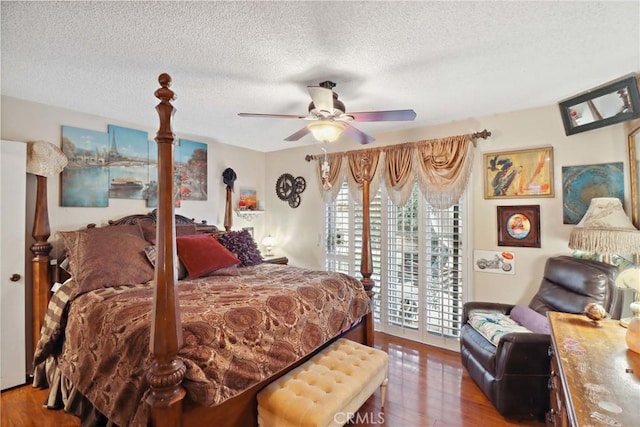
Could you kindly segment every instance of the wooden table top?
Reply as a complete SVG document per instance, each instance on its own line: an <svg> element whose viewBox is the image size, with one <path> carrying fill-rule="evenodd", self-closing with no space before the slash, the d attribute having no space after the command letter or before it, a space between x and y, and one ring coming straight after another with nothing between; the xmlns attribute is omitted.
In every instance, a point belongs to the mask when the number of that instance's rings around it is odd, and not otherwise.
<svg viewBox="0 0 640 427"><path fill-rule="evenodd" d="M628 349L625 340L626 329L619 325L619 320L605 319L595 326L586 316L555 312L549 312L552 340L565 393L568 416L572 426L618 426L623 427L640 425L640 355Z"/></svg>

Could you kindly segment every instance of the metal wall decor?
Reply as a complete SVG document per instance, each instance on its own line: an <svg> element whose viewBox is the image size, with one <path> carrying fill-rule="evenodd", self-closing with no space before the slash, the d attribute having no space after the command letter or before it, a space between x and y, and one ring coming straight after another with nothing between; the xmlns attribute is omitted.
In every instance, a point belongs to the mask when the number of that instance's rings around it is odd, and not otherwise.
<svg viewBox="0 0 640 427"><path fill-rule="evenodd" d="M290 173L284 173L277 179L275 188L277 197L283 201L287 201L291 208L296 208L300 205L301 199L300 195L306 188L306 180L301 176L294 178Z"/></svg>

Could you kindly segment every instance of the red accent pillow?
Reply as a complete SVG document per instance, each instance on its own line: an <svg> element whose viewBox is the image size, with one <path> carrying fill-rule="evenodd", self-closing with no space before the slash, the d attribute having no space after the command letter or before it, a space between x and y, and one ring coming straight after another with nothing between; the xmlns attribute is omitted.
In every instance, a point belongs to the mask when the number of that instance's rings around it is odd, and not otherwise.
<svg viewBox="0 0 640 427"><path fill-rule="evenodd" d="M219 269L236 265L241 261L221 244L211 234L194 235L180 236L176 238L177 250L178 256L187 270L188 274L188 278L194 278L206 276Z"/></svg>

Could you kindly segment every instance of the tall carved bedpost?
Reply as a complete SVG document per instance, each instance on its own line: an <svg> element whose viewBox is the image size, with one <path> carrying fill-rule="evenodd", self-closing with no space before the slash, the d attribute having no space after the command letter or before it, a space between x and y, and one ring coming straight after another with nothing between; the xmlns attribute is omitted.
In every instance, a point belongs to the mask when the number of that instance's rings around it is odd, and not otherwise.
<svg viewBox="0 0 640 427"><path fill-rule="evenodd" d="M232 189L230 185L226 185L226 199L225 208L224 227L227 232L231 230L232 226Z"/></svg>
<svg viewBox="0 0 640 427"><path fill-rule="evenodd" d="M370 224L370 211L369 190L371 177L369 173L370 161L368 157L362 158L363 166L363 180L362 195L363 217L362 245L361 264L361 271L362 277L361 281L367 294L371 299L372 309L373 311L374 282L371 278L373 271L371 259ZM374 329L373 312L365 318L365 324L366 344L373 348L374 340Z"/></svg>
<svg viewBox="0 0 640 427"><path fill-rule="evenodd" d="M27 146L27 163L26 167L27 173L35 175L37 180L35 209L35 213L32 231L32 235L35 241L30 248L34 256L32 260L32 320L32 334L33 352L36 348L40 335L40 331L48 305L51 289L51 279L49 269L50 253L53 247L48 241L50 230L48 211L47 180L58 176L68 163L66 156L56 145L46 141L28 141Z"/></svg>
<svg viewBox="0 0 640 427"><path fill-rule="evenodd" d="M161 122L155 139L158 146L158 205L156 245L157 253L150 348L153 355L153 362L147 374L147 380L150 386L150 393L146 401L151 407L151 418L154 426L173 427L182 425L182 402L186 391L180 386L186 371L184 363L176 357L182 343L179 303L176 294L176 274L174 266L177 255L175 239L174 208L174 178L173 174L174 160L174 136L170 123L174 112L171 102L174 98L174 92L169 89L171 78L168 74L164 73L159 76L160 87L154 94L160 101L156 108Z"/></svg>
<svg viewBox="0 0 640 427"><path fill-rule="evenodd" d="M33 291L32 308L33 312L32 341L34 352L40 337L40 331L48 305L48 297L51 291L50 287L49 268L49 255L52 249L52 244L47 240L50 236L50 227L48 214L47 193L47 176L37 175L37 183L35 213L32 235L35 240L30 249L34 256L32 260Z"/></svg>

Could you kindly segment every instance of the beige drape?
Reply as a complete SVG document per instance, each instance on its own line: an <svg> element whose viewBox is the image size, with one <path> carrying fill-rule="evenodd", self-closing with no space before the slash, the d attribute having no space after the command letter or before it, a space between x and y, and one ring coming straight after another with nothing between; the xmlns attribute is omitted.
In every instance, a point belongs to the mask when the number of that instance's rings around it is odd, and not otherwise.
<svg viewBox="0 0 640 427"><path fill-rule="evenodd" d="M473 145L469 134L430 141L416 146L415 155L415 174L420 190L429 204L438 209L445 209L455 204L461 197L467 185L471 172L473 156Z"/></svg>
<svg viewBox="0 0 640 427"><path fill-rule="evenodd" d="M318 159L316 169L320 191L324 202L329 203L335 199L340 190L341 185L344 178L344 169L342 165L343 154L339 153L340 154L327 154L326 159L330 166L329 173L327 180L332 187L328 190L324 188L324 182L322 176L322 165L324 161L324 156Z"/></svg>
<svg viewBox="0 0 640 427"><path fill-rule="evenodd" d="M388 195L394 205L400 206L404 206L410 197L415 177L413 169L415 147L403 145L396 148L391 148L386 151L384 164L385 182Z"/></svg>
<svg viewBox="0 0 640 427"><path fill-rule="evenodd" d="M403 206L410 197L414 182L417 182L420 190L429 204L438 209L444 209L456 204L465 191L471 172L475 145L473 135L469 134L438 139L426 140L386 147L330 154L328 158L331 166L329 178L332 188L328 191L322 189L321 167L324 156L315 157L318 163L317 169L324 201L329 202L334 201L345 173L346 174L352 199L359 203L362 202L362 183L366 171L370 176L370 199L374 198L378 191L381 179L384 181L388 196L394 205ZM345 166L340 160L344 156L347 160Z"/></svg>
<svg viewBox="0 0 640 427"><path fill-rule="evenodd" d="M378 171L380 155L380 150L361 150L352 152L347 156L348 162L347 180L348 180L350 195L352 199L361 204L362 202L362 187L364 180L368 177L370 183L369 190L369 203L374 198L378 191L380 183L380 175Z"/></svg>

